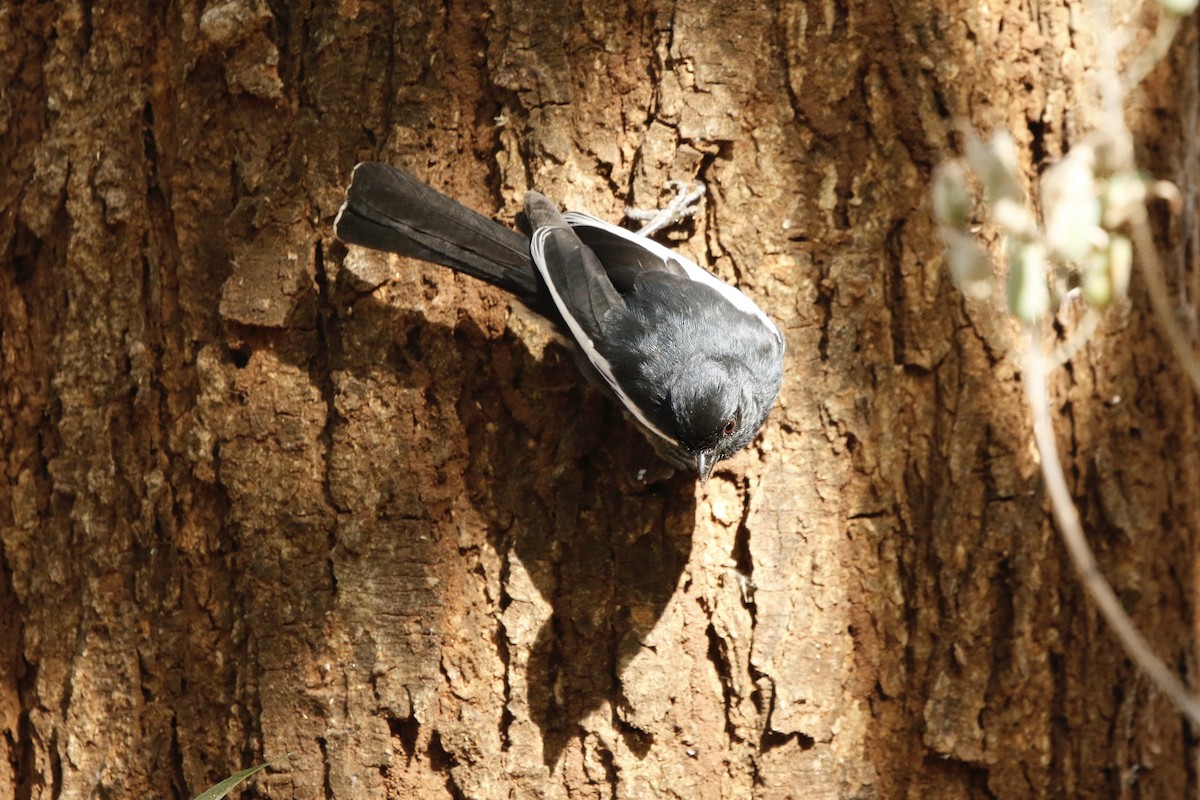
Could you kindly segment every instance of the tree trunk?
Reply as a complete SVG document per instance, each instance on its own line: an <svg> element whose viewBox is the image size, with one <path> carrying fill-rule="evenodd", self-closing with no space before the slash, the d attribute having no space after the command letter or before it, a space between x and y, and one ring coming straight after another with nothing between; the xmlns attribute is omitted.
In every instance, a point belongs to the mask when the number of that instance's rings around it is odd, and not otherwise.
<svg viewBox="0 0 1200 800"><path fill-rule="evenodd" d="M1096 55L1079 22L1085 2L878 2L722 4L702 0L556 3L211 0L55 2L0 5L0 411L4 475L0 483L0 798L188 797L249 764L280 758L253 790L268 798L689 798L1182 797L1196 792L1194 739L1175 711L1130 664L1082 591L1048 516L1014 357L1018 330L991 306L965 302L950 283L928 203L930 169L960 146L959 123L1014 131L1029 177L1086 133L1077 110ZM580 378L567 351L493 289L440 268L336 244L330 228L354 162L395 162L476 209L511 223L527 188L616 222L624 205L658 205L666 179L703 178L710 189L703 216L666 238L756 299L786 330L785 389L761 439L703 486L667 468L616 408ZM1077 498L1106 573L1162 658L1191 675L1200 444L1195 405L1137 290L1055 378L1053 403ZM1191 25L1131 112L1146 167L1195 198L1198 52ZM1191 216L1162 237L1182 310L1195 314ZM1146 37L1157 13L1149 3L1121 22Z"/></svg>

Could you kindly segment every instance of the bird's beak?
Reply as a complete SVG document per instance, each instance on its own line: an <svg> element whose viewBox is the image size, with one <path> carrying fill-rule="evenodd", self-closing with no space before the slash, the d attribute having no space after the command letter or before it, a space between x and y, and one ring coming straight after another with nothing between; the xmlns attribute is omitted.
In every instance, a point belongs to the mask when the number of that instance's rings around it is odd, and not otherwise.
<svg viewBox="0 0 1200 800"><path fill-rule="evenodd" d="M701 452L695 456L695 464L701 485L706 483L716 462L713 452Z"/></svg>

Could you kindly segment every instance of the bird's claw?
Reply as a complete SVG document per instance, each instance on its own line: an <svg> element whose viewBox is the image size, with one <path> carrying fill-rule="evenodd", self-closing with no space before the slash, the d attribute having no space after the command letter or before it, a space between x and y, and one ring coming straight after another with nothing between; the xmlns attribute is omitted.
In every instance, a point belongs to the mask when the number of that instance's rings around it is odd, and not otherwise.
<svg viewBox="0 0 1200 800"><path fill-rule="evenodd" d="M675 190L676 194L664 209L654 210L626 208L626 216L631 219L646 222L637 232L643 236L649 236L668 226L674 225L695 215L700 210L702 198L706 195L707 187L703 181L697 179L693 181L668 180L664 186Z"/></svg>

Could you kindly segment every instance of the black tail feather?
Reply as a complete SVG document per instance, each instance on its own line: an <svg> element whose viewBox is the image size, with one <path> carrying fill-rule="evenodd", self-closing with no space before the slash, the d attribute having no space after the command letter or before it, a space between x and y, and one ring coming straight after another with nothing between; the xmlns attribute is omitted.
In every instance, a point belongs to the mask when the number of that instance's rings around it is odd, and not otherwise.
<svg viewBox="0 0 1200 800"><path fill-rule="evenodd" d="M539 279L530 255L528 238L480 215L419 181L407 173L388 165L374 162L363 162L355 167L346 200L335 221L335 235L344 242L412 257L446 266L502 288L528 303L534 303L539 295Z"/></svg>

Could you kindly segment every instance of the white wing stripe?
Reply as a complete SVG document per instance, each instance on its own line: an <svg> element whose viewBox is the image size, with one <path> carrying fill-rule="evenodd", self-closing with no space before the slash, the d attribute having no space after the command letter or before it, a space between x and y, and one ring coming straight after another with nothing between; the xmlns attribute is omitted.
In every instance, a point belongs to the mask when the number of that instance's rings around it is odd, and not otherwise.
<svg viewBox="0 0 1200 800"><path fill-rule="evenodd" d="M673 260L680 264L691 279L707 285L716 290L740 310L754 314L776 338L782 341L782 335L772 320L746 295L735 287L723 281L695 263L653 240L630 231L603 221L583 212L569 211L562 216L573 227L579 226L594 227L635 243L652 254L664 260Z"/></svg>
<svg viewBox="0 0 1200 800"><path fill-rule="evenodd" d="M340 207L334 221L334 227L335 237L337 234L337 230L341 222L342 216L350 205L349 190L348 188L346 199ZM359 168L363 166L365 162L361 162L356 164L352 171L351 182L351 186L353 185L354 177Z"/></svg>
<svg viewBox="0 0 1200 800"><path fill-rule="evenodd" d="M548 272L545 257L545 241L554 229L545 226L534 232L531 244L531 255L550 293L552 298L573 336L590 362L602 376L624 406L645 428L664 440L678 447L679 443L652 423L621 388L613 375L610 363L597 351L593 342L567 308Z"/></svg>

